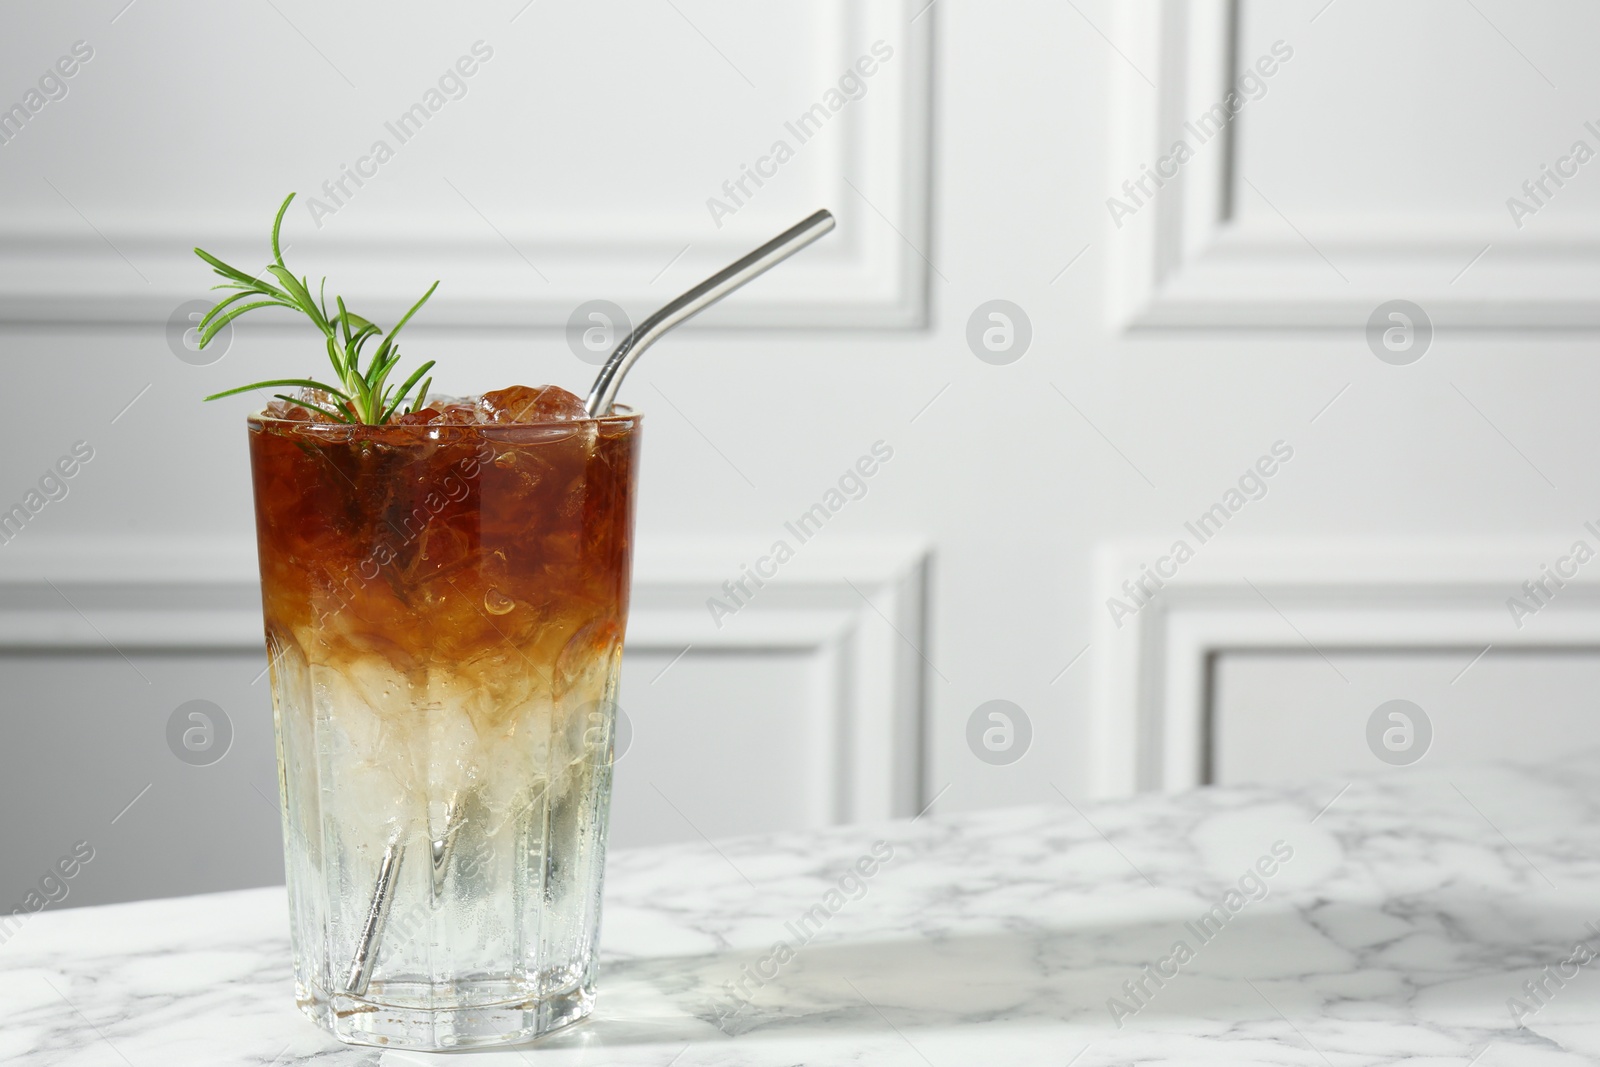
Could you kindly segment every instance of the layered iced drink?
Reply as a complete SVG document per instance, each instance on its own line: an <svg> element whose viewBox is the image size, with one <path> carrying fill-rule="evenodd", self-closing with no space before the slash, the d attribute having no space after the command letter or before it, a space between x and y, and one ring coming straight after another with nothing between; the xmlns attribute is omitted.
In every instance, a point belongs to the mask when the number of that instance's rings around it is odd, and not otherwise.
<svg viewBox="0 0 1600 1067"><path fill-rule="evenodd" d="M279 400L249 422L265 621L273 690L297 996L303 1011L345 1041L425 1050L504 1043L536 1036L587 1015L592 1003L617 685L629 587L638 419L627 413L588 419L578 398L557 388L513 387L468 400L440 401L385 425L348 425Z"/></svg>

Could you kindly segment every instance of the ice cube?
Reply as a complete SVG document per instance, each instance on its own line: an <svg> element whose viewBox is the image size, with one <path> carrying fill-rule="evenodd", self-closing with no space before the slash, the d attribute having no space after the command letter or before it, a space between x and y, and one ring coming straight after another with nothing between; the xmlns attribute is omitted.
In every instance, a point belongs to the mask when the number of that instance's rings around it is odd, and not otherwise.
<svg viewBox="0 0 1600 1067"><path fill-rule="evenodd" d="M265 405L263 412L269 418L288 421L310 421L313 417L313 413L302 407L275 398Z"/></svg>
<svg viewBox="0 0 1600 1067"><path fill-rule="evenodd" d="M331 395L321 390L309 388L302 388L295 391L293 398L302 402L298 404L275 398L266 405L264 411L269 417L291 421L301 421L328 423L339 421L319 410L314 411L303 405L312 405L320 409L332 410L338 406L338 401Z"/></svg>
<svg viewBox="0 0 1600 1067"><path fill-rule="evenodd" d="M555 386L532 387L523 385L516 385L504 389L487 392L479 399L478 406L485 422L496 424L522 424L581 419L587 417L582 400L572 393Z"/></svg>
<svg viewBox="0 0 1600 1067"><path fill-rule="evenodd" d="M480 422L478 409L474 398L456 398L445 396L433 396L425 410L431 410L438 413L437 424L460 425L472 425Z"/></svg>

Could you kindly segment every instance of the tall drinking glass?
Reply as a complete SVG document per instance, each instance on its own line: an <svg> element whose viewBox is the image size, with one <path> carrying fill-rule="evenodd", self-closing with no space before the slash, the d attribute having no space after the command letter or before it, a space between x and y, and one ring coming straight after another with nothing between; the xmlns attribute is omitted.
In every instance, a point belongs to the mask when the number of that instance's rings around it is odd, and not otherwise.
<svg viewBox="0 0 1600 1067"><path fill-rule="evenodd" d="M416 1049L458 1048L518 1042L579 1020L592 1009L618 673L627 608L639 419L627 412L604 418L510 424L360 426L262 414L249 421L265 625L271 670L297 1000L313 1020L346 1042Z"/></svg>

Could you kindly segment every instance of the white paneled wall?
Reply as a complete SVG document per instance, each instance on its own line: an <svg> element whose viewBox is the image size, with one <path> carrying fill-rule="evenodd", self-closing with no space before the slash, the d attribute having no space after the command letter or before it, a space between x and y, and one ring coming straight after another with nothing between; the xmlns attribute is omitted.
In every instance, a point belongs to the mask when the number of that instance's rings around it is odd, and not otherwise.
<svg viewBox="0 0 1600 1067"><path fill-rule="evenodd" d="M441 363L440 389L463 394L525 380L583 389L595 370L569 347L565 326L580 303L610 299L636 319L724 262L821 206L841 219L829 238L650 352L622 396L646 413L636 593L622 697L636 740L618 768L616 840L637 843L858 819L1196 784L1238 737L1221 733L1269 705L1309 772L1343 718L1290 691L1304 672L1212 672L1252 656L1394 655L1373 687L1403 689L1464 647L1586 648L1599 644L1585 572L1545 611L1514 621L1504 603L1600 520L1592 434L1600 258L1600 163L1575 162L1575 141L1600 149L1592 4L1374 0L773 0L537 0L473 5L147 2L19 7L0 38L0 352L6 373L0 511L38 501L23 530L0 543L0 758L11 894L80 838L106 842L88 875L127 895L274 878L264 743L265 706L239 672L257 661L243 401L201 405L210 391L315 367L317 348L292 322L242 321L222 358L201 366L181 347L182 307L210 283L189 247L261 263L272 209L289 189L301 194L285 225L288 260L382 321L441 278L408 347ZM893 453L749 607L716 619L707 604L878 445ZM237 749L211 768L178 764L156 733L178 701L238 704ZM1010 763L978 758L967 741L975 708L1010 700L1030 718L1029 747ZM993 300L1021 308L1027 350L978 356ZM94 450L63 488L28 496L78 441ZM1409 348L1384 348L1392 301L1410 301ZM1294 451L1257 490L1241 479L1281 441ZM1220 505L1227 517L1203 540L1187 526ZM131 785L152 789L114 823ZM1489 696L1462 714L1496 716Z"/></svg>
<svg viewBox="0 0 1600 1067"><path fill-rule="evenodd" d="M1486 752L1532 764L1570 757L1574 742L1591 737L1600 691L1600 652L1594 648L1490 649L1481 646L1431 650L1407 649L1373 653L1327 650L1328 661L1311 651L1222 653L1214 665L1216 719L1212 778L1221 783L1296 783L1312 776L1369 775L1380 769L1403 774L1408 767L1457 768L1483 762ZM1380 743L1395 762L1389 768L1376 767L1366 735L1376 716Z"/></svg>

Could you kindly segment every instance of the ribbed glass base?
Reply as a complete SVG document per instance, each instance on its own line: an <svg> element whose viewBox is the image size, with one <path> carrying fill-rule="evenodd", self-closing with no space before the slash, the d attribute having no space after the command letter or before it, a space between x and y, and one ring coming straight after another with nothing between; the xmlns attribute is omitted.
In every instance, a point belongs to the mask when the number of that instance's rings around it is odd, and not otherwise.
<svg viewBox="0 0 1600 1067"><path fill-rule="evenodd" d="M487 980L477 983L463 981L447 992L457 1007L430 1009L411 1006L428 990L409 983L373 983L363 998L341 993L330 997L320 990L301 991L298 1002L303 1013L345 1043L423 1051L443 1051L519 1044L567 1026L589 1016L596 998L592 986L577 985L569 989L538 997L527 997L504 980Z"/></svg>

